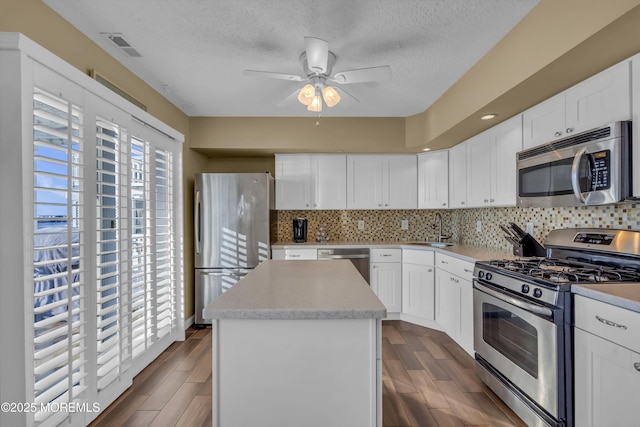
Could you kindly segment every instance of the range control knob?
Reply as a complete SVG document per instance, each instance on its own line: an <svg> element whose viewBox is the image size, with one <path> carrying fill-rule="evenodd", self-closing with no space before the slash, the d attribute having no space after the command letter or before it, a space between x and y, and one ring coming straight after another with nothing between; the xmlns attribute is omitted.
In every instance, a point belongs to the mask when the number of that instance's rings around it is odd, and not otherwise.
<svg viewBox="0 0 640 427"><path fill-rule="evenodd" d="M539 288L535 288L533 291L533 296L537 298L540 298L542 295L542 290Z"/></svg>
<svg viewBox="0 0 640 427"><path fill-rule="evenodd" d="M485 274L484 271L480 271L478 272L478 276L480 279L484 278Z"/></svg>
<svg viewBox="0 0 640 427"><path fill-rule="evenodd" d="M528 293L530 289L528 284L523 284L521 288L521 291L524 293Z"/></svg>
<svg viewBox="0 0 640 427"><path fill-rule="evenodd" d="M486 274L486 280L490 281L492 278L492 274L488 272Z"/></svg>

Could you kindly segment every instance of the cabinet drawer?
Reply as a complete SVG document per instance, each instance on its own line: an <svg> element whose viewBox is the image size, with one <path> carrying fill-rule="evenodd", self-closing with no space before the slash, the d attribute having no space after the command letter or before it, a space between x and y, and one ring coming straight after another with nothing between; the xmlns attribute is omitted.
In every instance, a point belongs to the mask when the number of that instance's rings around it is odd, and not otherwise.
<svg viewBox="0 0 640 427"><path fill-rule="evenodd" d="M285 249L285 260L317 260L317 249Z"/></svg>
<svg viewBox="0 0 640 427"><path fill-rule="evenodd" d="M454 257L440 253L435 253L435 266L441 269L445 270L462 278L471 282L474 268L474 263L467 261Z"/></svg>
<svg viewBox="0 0 640 427"><path fill-rule="evenodd" d="M401 262L402 256L402 249L370 249L370 263L381 262Z"/></svg>
<svg viewBox="0 0 640 427"><path fill-rule="evenodd" d="M424 250L410 250L404 249L402 253L402 263L408 263L421 265L425 265L434 266L434 251Z"/></svg>
<svg viewBox="0 0 640 427"><path fill-rule="evenodd" d="M574 302L575 326L593 334L637 352L640 352L640 313L629 310L578 295L574 295Z"/></svg>

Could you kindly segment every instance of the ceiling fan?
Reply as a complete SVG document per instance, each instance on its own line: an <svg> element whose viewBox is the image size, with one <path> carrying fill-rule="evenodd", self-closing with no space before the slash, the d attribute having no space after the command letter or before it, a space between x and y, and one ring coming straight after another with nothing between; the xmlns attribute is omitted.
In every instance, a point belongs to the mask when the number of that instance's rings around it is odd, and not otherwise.
<svg viewBox="0 0 640 427"><path fill-rule="evenodd" d="M269 78L300 82L309 81L306 85L299 90L297 98L310 112L322 112L323 100L329 108L339 104L341 97L336 89L326 83L331 82L340 85L388 80L391 76L391 68L387 66L380 66L342 71L332 74L334 65L336 61L336 55L330 51L328 42L319 38L304 37L305 51L300 55L299 59L304 72L304 76L264 71L244 70L243 75L248 76ZM340 88L342 92L348 94L344 89Z"/></svg>

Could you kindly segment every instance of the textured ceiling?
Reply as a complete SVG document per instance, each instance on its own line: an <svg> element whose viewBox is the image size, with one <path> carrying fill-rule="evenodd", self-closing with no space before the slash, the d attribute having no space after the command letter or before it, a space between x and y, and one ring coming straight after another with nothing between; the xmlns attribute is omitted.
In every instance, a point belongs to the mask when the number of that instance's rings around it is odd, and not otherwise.
<svg viewBox="0 0 640 427"><path fill-rule="evenodd" d="M249 69L303 75L298 58L304 47L304 36L326 39L337 58L333 72L384 65L390 65L393 77L387 82L351 84L342 86L360 102L344 96L341 103L330 109L325 107L322 116L355 117L404 117L424 111L490 49L537 4L536 0L194 0L43 0L53 9L168 99L189 116L314 116L291 95L305 83L245 77L242 70ZM142 57L130 58L106 37L104 33L119 33ZM118 76L104 76L116 83Z"/></svg>

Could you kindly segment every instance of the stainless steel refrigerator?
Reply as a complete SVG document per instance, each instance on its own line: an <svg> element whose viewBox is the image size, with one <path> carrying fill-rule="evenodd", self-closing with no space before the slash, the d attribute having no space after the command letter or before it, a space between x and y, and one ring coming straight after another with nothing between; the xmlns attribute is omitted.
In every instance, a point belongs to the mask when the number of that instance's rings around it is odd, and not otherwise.
<svg viewBox="0 0 640 427"><path fill-rule="evenodd" d="M202 309L240 280L261 262L270 258L270 246L275 235L274 206L274 179L268 173L204 173L195 175L194 200L195 264L195 327L202 327L212 323L202 318Z"/></svg>

